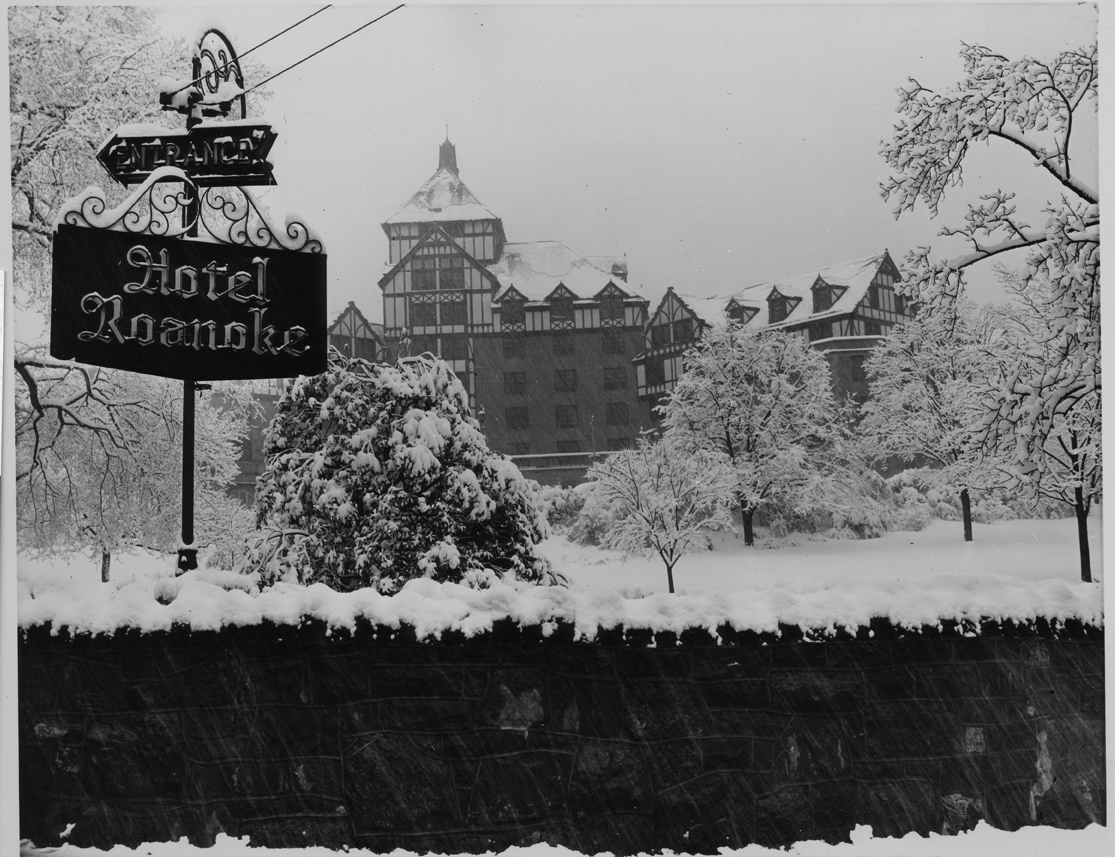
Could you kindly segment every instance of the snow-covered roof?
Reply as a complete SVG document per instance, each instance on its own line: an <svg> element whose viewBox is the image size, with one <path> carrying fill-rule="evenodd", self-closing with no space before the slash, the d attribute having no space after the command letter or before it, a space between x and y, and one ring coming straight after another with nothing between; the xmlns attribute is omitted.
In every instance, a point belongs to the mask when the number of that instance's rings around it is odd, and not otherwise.
<svg viewBox="0 0 1115 857"><path fill-rule="evenodd" d="M544 301L559 284L563 284L579 298L588 299L593 297L611 281L626 293L631 292L615 281L623 279L613 272L612 263L620 260L624 257L592 257L596 262L575 252L559 241L505 243L500 259L487 267L499 279L500 287L497 300L512 286L529 300Z"/></svg>
<svg viewBox="0 0 1115 857"><path fill-rule="evenodd" d="M811 289L819 276L830 285L846 288L845 292L827 310L817 313L817 317L830 317L852 312L865 295L886 255L885 252L780 279L747 287L729 297L740 303L763 307L772 290L776 288L781 295L800 300L780 326L802 322L814 315ZM747 326L754 328L767 326L768 313L761 310Z"/></svg>
<svg viewBox="0 0 1115 857"><path fill-rule="evenodd" d="M422 223L440 221L498 220L497 216L480 203L456 173L447 167L442 167L417 191L397 213L388 219L385 223Z"/></svg>

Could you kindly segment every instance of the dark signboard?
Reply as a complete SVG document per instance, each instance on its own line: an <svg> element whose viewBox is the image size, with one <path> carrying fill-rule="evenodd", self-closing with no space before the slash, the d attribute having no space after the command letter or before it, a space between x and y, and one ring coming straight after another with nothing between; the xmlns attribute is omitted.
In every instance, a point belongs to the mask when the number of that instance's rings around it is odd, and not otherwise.
<svg viewBox="0 0 1115 857"><path fill-rule="evenodd" d="M97 158L117 181L126 185L141 183L159 167L176 167L185 171L197 185L248 186L276 184L272 174L272 166L266 159L277 136L268 125L225 123L155 134L133 135L114 134L98 153Z"/></svg>
<svg viewBox="0 0 1115 857"><path fill-rule="evenodd" d="M61 225L54 238L50 353L53 357L171 378L202 380L223 380L285 377L322 372L326 365L326 256L320 254L248 247Z"/></svg>

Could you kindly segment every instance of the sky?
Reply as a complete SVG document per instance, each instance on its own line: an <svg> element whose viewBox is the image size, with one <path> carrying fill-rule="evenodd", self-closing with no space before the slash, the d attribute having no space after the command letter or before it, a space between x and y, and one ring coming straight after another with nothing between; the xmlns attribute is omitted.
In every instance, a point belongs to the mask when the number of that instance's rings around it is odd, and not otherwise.
<svg viewBox="0 0 1115 857"><path fill-rule="evenodd" d="M631 283L654 303L671 286L683 294L708 297L889 249L897 261L919 244L946 247L936 235L942 224L959 220L963 202L998 186L1032 188L1037 203L1057 192L1017 152L987 147L972 156L965 185L933 221L922 208L896 222L877 187L889 174L878 150L895 123L896 89L912 76L929 88L946 88L961 77L960 42L978 42L1010 57L1026 53L1043 58L1096 39L1096 7L1071 4L736 4L721 5L408 5L268 83L271 101L249 103L249 114L261 111L279 136L270 156L278 186L259 194L278 222L294 212L324 237L328 256L330 313L353 301L374 321L383 317L377 281L384 271L388 245L381 226L437 168L438 146L447 135L455 145L461 177L480 201L502 219L508 241L560 240L582 255L627 255ZM193 41L202 22L219 24L241 54L321 7L265 5L213 8L163 7L161 24L167 34ZM252 54L274 73L393 8L364 4L330 8ZM1078 134L1085 171L1095 174L1095 132ZM991 301L1001 295L988 273L973 282L972 296ZM167 114L166 125L181 124L180 116Z"/></svg>

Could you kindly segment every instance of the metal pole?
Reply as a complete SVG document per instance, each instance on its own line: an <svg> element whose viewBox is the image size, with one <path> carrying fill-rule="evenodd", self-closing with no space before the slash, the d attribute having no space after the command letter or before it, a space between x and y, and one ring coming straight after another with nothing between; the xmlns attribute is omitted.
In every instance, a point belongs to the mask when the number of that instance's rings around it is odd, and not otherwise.
<svg viewBox="0 0 1115 857"><path fill-rule="evenodd" d="M195 379L183 379L182 442L182 508L181 545L178 550L177 575L197 568L197 550L194 544L194 482L195 460L195 398L197 386ZM197 237L198 231L197 223L200 201L197 197L197 189L194 185L192 200L183 209L187 237ZM191 110L186 118L187 130L193 127L201 121ZM193 79L200 77L200 60L195 57L193 61Z"/></svg>

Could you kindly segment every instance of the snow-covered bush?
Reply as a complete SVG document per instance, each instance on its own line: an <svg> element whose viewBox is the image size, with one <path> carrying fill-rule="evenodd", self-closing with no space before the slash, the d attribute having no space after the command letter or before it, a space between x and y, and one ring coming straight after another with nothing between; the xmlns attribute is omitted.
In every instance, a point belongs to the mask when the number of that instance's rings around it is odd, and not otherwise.
<svg viewBox="0 0 1115 857"><path fill-rule="evenodd" d="M271 527L253 551L247 570L260 570L264 584L283 578L323 583L343 592L369 586L388 594L415 577L483 584L486 568L530 582L547 583L555 580L535 546L545 535L545 523L532 502L527 480L510 460L489 450L478 423L469 414L465 389L445 362L427 355L404 358L391 367L331 353L326 373L295 379L282 397L266 437L267 464L257 487L257 520Z"/></svg>
<svg viewBox="0 0 1115 857"><path fill-rule="evenodd" d="M583 491L578 491L576 487L544 486L532 482L534 489L534 503L552 531L566 533L574 525L585 503L585 495Z"/></svg>

